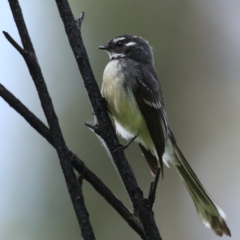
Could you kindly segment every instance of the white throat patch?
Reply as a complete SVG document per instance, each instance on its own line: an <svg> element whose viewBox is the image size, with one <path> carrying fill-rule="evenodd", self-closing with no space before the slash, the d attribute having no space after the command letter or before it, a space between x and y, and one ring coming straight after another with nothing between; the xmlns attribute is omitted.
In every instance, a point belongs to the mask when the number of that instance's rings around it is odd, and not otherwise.
<svg viewBox="0 0 240 240"><path fill-rule="evenodd" d="M126 56L126 55L122 53L118 53L110 52L107 51L107 52L109 56L110 60L117 58L120 58L118 57L122 58Z"/></svg>

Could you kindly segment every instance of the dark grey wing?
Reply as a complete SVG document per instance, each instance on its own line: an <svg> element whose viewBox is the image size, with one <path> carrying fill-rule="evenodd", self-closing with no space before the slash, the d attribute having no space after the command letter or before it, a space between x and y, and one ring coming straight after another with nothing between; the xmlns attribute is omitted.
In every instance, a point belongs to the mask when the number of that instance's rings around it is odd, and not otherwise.
<svg viewBox="0 0 240 240"><path fill-rule="evenodd" d="M135 83L133 87L133 92L138 105L143 116L146 122L148 128L156 149L161 169L163 175L163 164L162 157L164 152L165 146L165 140L167 133L166 118L164 108L164 104L160 84L158 77L154 69L151 65L143 67L138 65L135 78Z"/></svg>
<svg viewBox="0 0 240 240"><path fill-rule="evenodd" d="M156 176L158 167L158 162L157 158L153 155L151 151L146 149L144 146L139 143L139 146L150 168L153 175Z"/></svg>

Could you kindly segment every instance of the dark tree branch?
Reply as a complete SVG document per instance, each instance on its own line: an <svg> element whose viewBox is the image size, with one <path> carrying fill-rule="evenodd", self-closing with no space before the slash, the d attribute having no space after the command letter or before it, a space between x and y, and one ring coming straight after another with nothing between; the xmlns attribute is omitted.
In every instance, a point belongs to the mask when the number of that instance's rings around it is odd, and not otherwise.
<svg viewBox="0 0 240 240"><path fill-rule="evenodd" d="M83 13L75 23L72 13L66 0L56 0L59 11L64 23L65 29L67 34L80 71L83 77L84 83L86 88L96 117L98 122L94 127L94 131L104 140L113 158L133 204L135 214L139 219L141 223L138 223L135 216L128 212L120 213L125 216L128 214L128 219L132 217L132 221L128 221L129 225L133 227L140 235L144 239L161 240L161 238L154 219L152 210L148 200L143 197L143 194L137 183L133 173L129 165L123 152L114 152L119 143L107 112L106 107L101 100L102 98L98 87L93 75L85 48L82 41L81 32L81 26L84 15ZM20 53L23 57L27 65L37 90L43 110L49 126L49 130L38 118L28 118L28 121L33 121L31 125L49 141L53 145L57 152L76 214L81 228L84 239L95 239L93 232L84 203L82 192L72 168L72 164L90 183L94 186L97 177L89 170L86 172L86 168L83 162L78 159L76 155L71 152L67 147L63 138L56 114L49 94L29 35L25 24L21 9L17 0L9 0L10 6L21 38L23 49L5 31L4 34L9 41ZM114 200L114 196L109 189L109 194ZM25 108L22 115L26 114L27 108ZM99 193L101 189L95 188ZM12 106L15 104L9 101ZM39 126L36 122L41 123ZM144 231L142 231L141 226L143 227Z"/></svg>
<svg viewBox="0 0 240 240"><path fill-rule="evenodd" d="M22 102L18 99L6 88L1 84L0 85L0 96L17 112L28 122L30 126L31 126L41 135L52 145L53 145L51 137L50 132L47 126L29 110Z"/></svg>
<svg viewBox="0 0 240 240"><path fill-rule="evenodd" d="M73 162L72 160L73 167L79 172L83 167L84 169L84 176L83 176L94 188L106 201L110 204L129 225L129 226L137 232L142 239L146 240L145 234L144 233L143 228L137 217L128 210L122 203L101 180L84 165L83 166L83 162L79 161L77 161L76 156L71 151L72 157Z"/></svg>
<svg viewBox="0 0 240 240"><path fill-rule="evenodd" d="M81 32L75 21L67 0L56 0L57 6L64 25L67 36L79 68L90 100L98 123L98 131L102 139L104 140L115 163L129 195L133 205L135 213L139 218L143 226L147 239L156 240L160 240L161 238L155 222L152 210L147 199L144 198L141 190L138 185L131 168L123 152L116 152L114 151L119 144L116 134L105 107L100 100L102 97L92 71L86 51L82 41Z"/></svg>
<svg viewBox="0 0 240 240"><path fill-rule="evenodd" d="M22 43L24 49L26 49L30 52L35 52L29 35L28 32L24 19L21 8L18 1L16 0L9 0L10 7L19 33Z"/></svg>
<svg viewBox="0 0 240 240"><path fill-rule="evenodd" d="M23 56L24 56L25 52L23 48L6 32L4 30L3 33L6 38L18 52Z"/></svg>
<svg viewBox="0 0 240 240"><path fill-rule="evenodd" d="M91 228L91 224L90 226L88 222L89 216L87 211L86 214L87 212L87 216L82 216L82 217L87 220L83 222L82 221L81 228L81 229L84 239L95 239L94 235L92 235L91 231L93 230L89 229L89 225ZM84 198L82 190L83 181L81 180L83 180L82 176L83 174L78 176L78 183L80 195L80 199L79 199L81 206L85 206Z"/></svg>
<svg viewBox="0 0 240 240"><path fill-rule="evenodd" d="M55 111L52 102L51 98L48 92L46 84L40 67L38 63L36 55L27 29L24 20L22 13L21 8L17 0L9 0L10 7L16 24L19 32L24 49L27 52L23 56L27 65L37 90L41 103L44 112L47 119L48 124L50 128L50 133L53 144L57 152L71 199L73 204L74 208L82 233L83 238L86 240L94 240L95 238L91 224L88 217L88 213L83 200L75 174L73 170L72 165L68 156L68 150L63 137L61 131Z"/></svg>
<svg viewBox="0 0 240 240"><path fill-rule="evenodd" d="M151 208L152 209L155 199L157 187L159 180L160 172L160 168L158 168L157 171L156 175L153 182L151 182L149 194L148 198L149 204Z"/></svg>
<svg viewBox="0 0 240 240"><path fill-rule="evenodd" d="M85 166L84 162L80 159L69 149L69 158L71 159L73 167L77 170L79 174L83 174L84 178L88 181L101 196L115 209L132 228L140 235L142 239L145 239L145 235L144 235L142 227L139 222L135 215L130 212L122 203L100 179L90 170ZM52 145L53 145L49 129L42 121L38 118L19 100L8 90L0 83L0 96L17 112L41 135Z"/></svg>

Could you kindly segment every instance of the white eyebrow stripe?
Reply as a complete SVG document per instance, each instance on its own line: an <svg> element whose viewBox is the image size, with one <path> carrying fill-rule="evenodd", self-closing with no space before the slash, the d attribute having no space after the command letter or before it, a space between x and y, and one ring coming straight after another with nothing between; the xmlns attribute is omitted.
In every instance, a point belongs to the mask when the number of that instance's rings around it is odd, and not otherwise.
<svg viewBox="0 0 240 240"><path fill-rule="evenodd" d="M130 42L126 44L124 45L126 46L131 46L136 45L136 42Z"/></svg>
<svg viewBox="0 0 240 240"><path fill-rule="evenodd" d="M115 43L122 40L125 40L125 37L121 37L113 39L114 44Z"/></svg>

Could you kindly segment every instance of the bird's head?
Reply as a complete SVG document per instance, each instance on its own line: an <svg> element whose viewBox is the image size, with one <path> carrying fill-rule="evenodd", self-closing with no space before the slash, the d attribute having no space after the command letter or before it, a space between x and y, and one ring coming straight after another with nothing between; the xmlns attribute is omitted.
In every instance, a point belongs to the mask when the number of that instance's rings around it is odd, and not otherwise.
<svg viewBox="0 0 240 240"><path fill-rule="evenodd" d="M148 42L149 41L147 41L141 37L136 36L132 35L122 35L117 37L116 37L108 42L108 44L103 46L99 46L99 49L107 51L111 60L114 59L126 58L130 58L143 63L152 63L153 65L153 54L152 49Z"/></svg>

